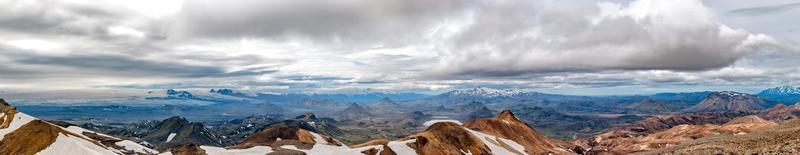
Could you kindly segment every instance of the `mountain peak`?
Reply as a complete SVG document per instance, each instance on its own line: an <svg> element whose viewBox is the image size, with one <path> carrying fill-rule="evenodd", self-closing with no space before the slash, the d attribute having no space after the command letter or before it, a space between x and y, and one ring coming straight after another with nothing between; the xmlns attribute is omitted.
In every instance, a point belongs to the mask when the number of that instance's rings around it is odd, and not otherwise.
<svg viewBox="0 0 800 155"><path fill-rule="evenodd" d="M800 94L800 87L794 87L787 85L782 86L773 88L771 88L767 89L760 92L759 95L796 95Z"/></svg>
<svg viewBox="0 0 800 155"><path fill-rule="evenodd" d="M513 114L510 110L506 109L507 110L504 110L498 115L496 117L503 120L508 120L519 121L515 115L516 114Z"/></svg>
<svg viewBox="0 0 800 155"><path fill-rule="evenodd" d="M184 98L189 99L194 98L194 95L193 95L187 91L177 91L173 89L168 89L166 92L166 93L168 97L179 98Z"/></svg>
<svg viewBox="0 0 800 155"><path fill-rule="evenodd" d="M310 112L306 112L302 114L294 118L297 119L307 121L317 121L317 118L314 113Z"/></svg>

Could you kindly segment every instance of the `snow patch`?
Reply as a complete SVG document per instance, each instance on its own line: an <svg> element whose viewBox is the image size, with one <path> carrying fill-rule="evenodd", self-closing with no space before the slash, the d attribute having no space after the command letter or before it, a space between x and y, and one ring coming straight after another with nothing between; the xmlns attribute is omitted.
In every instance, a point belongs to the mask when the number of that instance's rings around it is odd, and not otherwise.
<svg viewBox="0 0 800 155"><path fill-rule="evenodd" d="M457 120L447 119L433 119L435 120L431 120L423 123L424 126L430 126L436 123L443 122L450 122L455 123L459 125L463 125L462 124L461 122Z"/></svg>
<svg viewBox="0 0 800 155"><path fill-rule="evenodd" d="M485 144L489 147L493 154L517 154L513 151L520 152L524 152L524 146L521 145L513 141L506 139L486 134L466 128L464 128L477 137ZM506 144L515 150L508 150L505 148L499 145L497 145L498 141Z"/></svg>
<svg viewBox="0 0 800 155"><path fill-rule="evenodd" d="M200 146L201 149L205 150L206 154L211 155L260 155L267 154L273 152L273 151L270 147L264 146L257 146L245 149L227 149L219 147L207 146Z"/></svg>
<svg viewBox="0 0 800 155"><path fill-rule="evenodd" d="M169 134L165 142L170 142L176 135L176 133L170 133L170 136Z"/></svg>
<svg viewBox="0 0 800 155"><path fill-rule="evenodd" d="M416 150L415 150L411 148L406 144L411 143L417 142L416 141L416 139L409 139L411 140L401 141L400 142L394 141L390 141L387 145L389 148L397 154L400 155L407 155L416 154Z"/></svg>
<svg viewBox="0 0 800 155"><path fill-rule="evenodd" d="M153 154L159 152L138 144L135 142L128 140L124 140L122 141L116 142L115 144L122 147L127 150L131 150L137 152L144 152Z"/></svg>
<svg viewBox="0 0 800 155"><path fill-rule="evenodd" d="M60 133L56 139L54 143L53 143L43 150L37 153L37 155L100 155L119 154L81 138L73 136L68 136Z"/></svg>

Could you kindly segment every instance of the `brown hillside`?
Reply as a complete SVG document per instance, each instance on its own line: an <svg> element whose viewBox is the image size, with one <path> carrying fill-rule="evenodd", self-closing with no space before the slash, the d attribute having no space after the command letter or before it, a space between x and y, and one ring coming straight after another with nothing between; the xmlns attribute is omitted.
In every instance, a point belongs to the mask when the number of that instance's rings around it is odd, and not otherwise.
<svg viewBox="0 0 800 155"><path fill-rule="evenodd" d="M609 150L606 152L626 153L638 152L643 151L659 149L677 145L687 143L699 138L707 137L717 135L724 135L745 134L772 128L778 126L776 123L764 120L756 116L752 115L737 118L723 125L706 124L702 125L691 125L685 124L676 126L667 130L656 132L645 136L627 137L619 137L603 139L596 139L593 153L605 152L600 150Z"/></svg>
<svg viewBox="0 0 800 155"><path fill-rule="evenodd" d="M0 151L4 154L8 154L31 155L47 148L50 144L54 143L59 134L64 132L62 129L47 123L40 120L34 120L24 125L12 132L5 135L2 141L0 139Z"/></svg>
<svg viewBox="0 0 800 155"><path fill-rule="evenodd" d="M542 136L524 122L520 121L516 116L508 110L503 111L497 116L493 118L481 118L472 120L463 124L466 127L472 129L491 135L511 140L524 146L527 154L545 154L549 153L562 154L571 154L548 139Z"/></svg>
<svg viewBox="0 0 800 155"><path fill-rule="evenodd" d="M462 126L451 122L440 122L432 125L423 132L411 136L408 138L416 139L416 142L407 144L413 149L416 150L417 154L430 155L460 155L468 152L474 155L487 155L492 154L490 150L481 140L474 136Z"/></svg>
<svg viewBox="0 0 800 155"><path fill-rule="evenodd" d="M713 136L696 140L691 142L674 147L642 153L645 154L796 154L800 153L800 119L793 119L777 127L754 133L749 134L731 135L723 135Z"/></svg>

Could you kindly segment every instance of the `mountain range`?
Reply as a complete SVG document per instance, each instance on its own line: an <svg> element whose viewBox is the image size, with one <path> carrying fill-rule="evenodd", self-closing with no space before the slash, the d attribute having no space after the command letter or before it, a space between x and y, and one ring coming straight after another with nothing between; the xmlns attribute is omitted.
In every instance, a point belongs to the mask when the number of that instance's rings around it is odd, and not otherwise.
<svg viewBox="0 0 800 155"><path fill-rule="evenodd" d="M207 154L259 154L274 153L297 154L545 154L563 154L691 152L693 147L700 146L708 151L710 146L723 144L713 137L725 137L729 141L740 135L759 135L754 138L744 136L744 140L757 140L761 137L769 137L793 128L785 126L800 116L800 105L788 104L762 96L729 91L681 93L663 93L651 95L611 96L574 96L522 91L477 88L447 92L439 95L409 100L396 100L389 96L363 102L345 102L335 99L306 97L292 102L274 103L259 98L255 95L227 89L216 89L208 91L186 90L167 90L158 95L153 92L145 100L166 102L162 105L135 106L131 105L90 105L70 106L22 105L23 109L34 107L39 110L30 110L38 116L42 113L61 116L42 119L26 115L3 101L0 131L6 128L12 129L2 133L11 138L0 139L0 148L22 154L29 154L60 147L56 137L52 145L37 146L31 151L16 145L35 143L21 135L43 136L39 131L56 131L43 137L62 134L104 149L89 148L78 153L109 151L114 154L136 153ZM27 116L16 119L40 120L25 129L16 124L15 116ZM115 117L132 117L134 121L117 122ZM780 142L791 141L782 137L773 137ZM172 104L185 101L192 104ZM767 148L757 148L763 151L772 151ZM135 118L140 115L149 117ZM784 147L792 145L774 145ZM715 151L732 151L723 149Z"/></svg>

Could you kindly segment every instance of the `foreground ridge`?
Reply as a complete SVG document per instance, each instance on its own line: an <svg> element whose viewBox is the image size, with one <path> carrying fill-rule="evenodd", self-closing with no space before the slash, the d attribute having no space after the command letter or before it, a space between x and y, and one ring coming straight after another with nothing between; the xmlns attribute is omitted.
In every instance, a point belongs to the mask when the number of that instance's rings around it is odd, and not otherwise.
<svg viewBox="0 0 800 155"><path fill-rule="evenodd" d="M0 154L17 154L26 155L30 154L51 155L76 154L154 154L158 152L138 144L129 140L125 140L91 131L75 126L59 126L39 119L17 111L15 107L12 106L4 100L0 98L0 111L2 111L0 130Z"/></svg>

